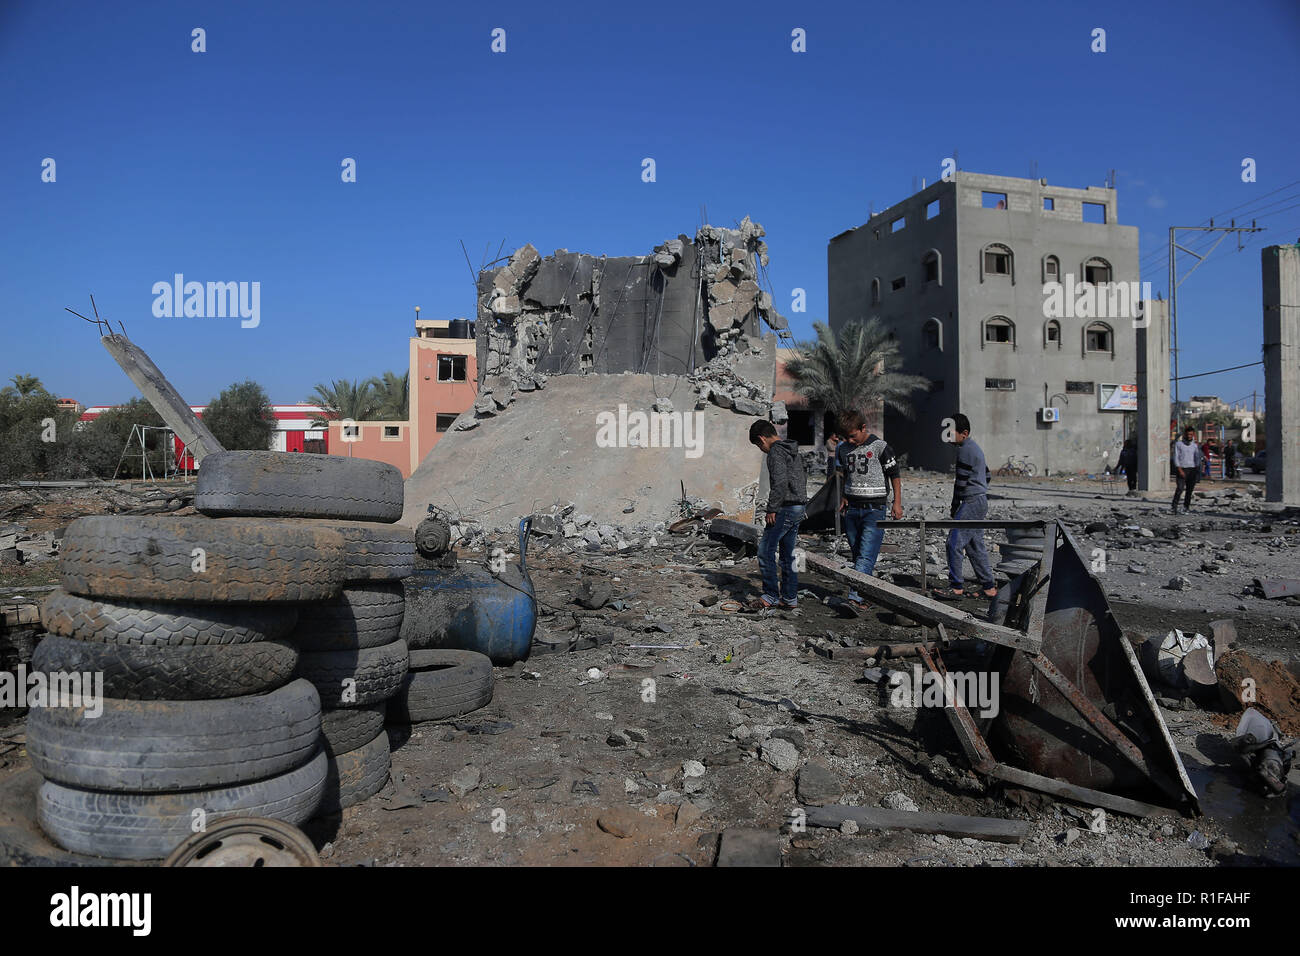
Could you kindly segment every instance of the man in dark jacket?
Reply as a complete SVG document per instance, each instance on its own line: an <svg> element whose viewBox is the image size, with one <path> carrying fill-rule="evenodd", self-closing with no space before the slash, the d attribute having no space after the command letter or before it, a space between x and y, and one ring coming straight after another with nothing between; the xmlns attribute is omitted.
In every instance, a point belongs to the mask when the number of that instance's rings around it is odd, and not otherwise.
<svg viewBox="0 0 1300 956"><path fill-rule="evenodd" d="M1135 440L1131 438L1125 441L1118 459L1118 468L1126 474L1128 493L1133 496L1136 492L1138 473L1138 454Z"/></svg>
<svg viewBox="0 0 1300 956"><path fill-rule="evenodd" d="M798 584L794 561L798 527L804 516L806 503L806 476L796 441L781 440L772 423L760 420L752 423L749 440L765 454L769 481L769 491L765 516L765 531L759 543L758 556L763 582L763 595L750 604L757 609L779 606L788 609L797 608ZM778 582L777 559L779 550L780 578Z"/></svg>

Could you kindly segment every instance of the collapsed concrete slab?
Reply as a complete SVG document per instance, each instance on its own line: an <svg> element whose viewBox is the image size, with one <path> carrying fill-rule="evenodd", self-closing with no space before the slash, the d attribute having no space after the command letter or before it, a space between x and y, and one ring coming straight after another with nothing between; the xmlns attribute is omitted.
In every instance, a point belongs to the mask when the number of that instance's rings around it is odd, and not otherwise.
<svg viewBox="0 0 1300 956"><path fill-rule="evenodd" d="M505 413L479 420L468 410L460 420L481 422L473 430L449 429L406 483L404 525L414 528L425 516L429 505L494 526L508 526L516 517L542 510L558 501L573 503L576 512L613 525L666 520L681 497L683 481L688 495L714 502L729 514L751 514L763 456L747 439L752 418L712 404L696 409L692 391L688 379L672 376L590 374L553 376L545 389L520 395ZM678 411L654 412L653 405L666 397Z"/></svg>
<svg viewBox="0 0 1300 956"><path fill-rule="evenodd" d="M192 410L147 354L123 334L109 334L101 337L101 342L118 364L160 415L165 423L185 444L187 450L196 462L201 462L206 455L225 450Z"/></svg>

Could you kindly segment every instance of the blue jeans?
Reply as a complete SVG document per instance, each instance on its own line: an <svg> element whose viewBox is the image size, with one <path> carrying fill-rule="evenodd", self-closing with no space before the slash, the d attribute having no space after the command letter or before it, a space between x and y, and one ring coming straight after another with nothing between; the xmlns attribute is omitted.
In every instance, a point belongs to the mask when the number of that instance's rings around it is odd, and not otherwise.
<svg viewBox="0 0 1300 956"><path fill-rule="evenodd" d="M884 505L876 507L848 507L843 514L843 522L846 535L852 553L854 569L860 573L870 576L873 572L879 553L885 529L879 527L879 523L887 517ZM862 601L856 589L851 589L847 597L851 601Z"/></svg>
<svg viewBox="0 0 1300 956"><path fill-rule="evenodd" d="M995 586L983 535L983 529L954 528L950 532L947 544L947 554L949 582L954 589L964 589L963 556L969 557L975 575L981 587L987 589ZM955 519L964 520L977 520L986 517L988 508L986 496L980 495L961 500Z"/></svg>
<svg viewBox="0 0 1300 956"><path fill-rule="evenodd" d="M797 539L798 528L805 515L805 505L792 505L779 509L772 524L767 526L759 542L758 557L763 583L763 598L772 603L782 600L789 604L797 603L798 583L793 554ZM780 578L778 583L777 556L779 550Z"/></svg>

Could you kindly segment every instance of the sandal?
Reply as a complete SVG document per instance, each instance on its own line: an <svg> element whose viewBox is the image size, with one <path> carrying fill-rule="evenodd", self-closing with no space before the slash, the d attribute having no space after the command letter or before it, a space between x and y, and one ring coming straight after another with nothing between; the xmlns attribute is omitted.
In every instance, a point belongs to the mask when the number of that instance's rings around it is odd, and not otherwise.
<svg viewBox="0 0 1300 956"><path fill-rule="evenodd" d="M965 591L957 590L950 588L945 588L941 589L932 589L931 596L935 599L943 601L960 601L966 597Z"/></svg>
<svg viewBox="0 0 1300 956"><path fill-rule="evenodd" d="M749 600L745 605L748 610L753 611L761 611L775 608L778 604L770 602L765 597L760 597Z"/></svg>

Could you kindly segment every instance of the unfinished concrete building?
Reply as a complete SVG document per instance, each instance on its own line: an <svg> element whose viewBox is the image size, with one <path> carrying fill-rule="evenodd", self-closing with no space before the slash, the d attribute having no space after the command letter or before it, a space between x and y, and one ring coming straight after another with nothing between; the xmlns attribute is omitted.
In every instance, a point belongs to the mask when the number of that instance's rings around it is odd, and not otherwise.
<svg viewBox="0 0 1300 956"><path fill-rule="evenodd" d="M1138 229L1117 224L1117 191L1107 188L1066 189L1035 180L956 172L952 181L939 181L830 240L828 248L829 323L836 331L851 319L879 317L898 339L905 372L923 375L934 383L930 392L915 397L915 422L886 411L885 434L913 465L942 469L952 465L953 451L942 439L942 420L960 410L970 417L976 437L995 469L1013 455L1030 457L1039 472L1096 472L1115 462L1124 437L1124 411L1136 410L1135 296L1138 273Z"/></svg>

